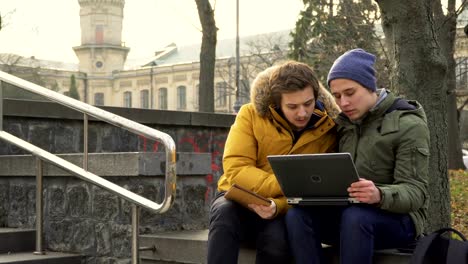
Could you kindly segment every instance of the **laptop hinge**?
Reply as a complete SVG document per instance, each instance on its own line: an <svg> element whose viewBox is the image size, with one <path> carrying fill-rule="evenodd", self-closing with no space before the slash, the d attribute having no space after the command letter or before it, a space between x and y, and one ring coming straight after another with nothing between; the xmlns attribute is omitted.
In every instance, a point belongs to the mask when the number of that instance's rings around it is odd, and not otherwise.
<svg viewBox="0 0 468 264"><path fill-rule="evenodd" d="M297 204L304 199L300 198L290 197L292 198L288 198L287 200L288 204Z"/></svg>

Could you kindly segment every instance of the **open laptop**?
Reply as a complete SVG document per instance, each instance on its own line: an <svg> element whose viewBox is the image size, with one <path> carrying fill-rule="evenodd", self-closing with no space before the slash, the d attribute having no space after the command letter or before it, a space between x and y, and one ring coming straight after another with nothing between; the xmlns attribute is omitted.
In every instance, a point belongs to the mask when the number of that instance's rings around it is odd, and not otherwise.
<svg viewBox="0 0 468 264"><path fill-rule="evenodd" d="M347 190L350 184L359 180L358 174L351 157L350 153L322 153L319 154L270 155L267 157L275 175L289 204L294 205L344 205L358 201L349 197Z"/></svg>

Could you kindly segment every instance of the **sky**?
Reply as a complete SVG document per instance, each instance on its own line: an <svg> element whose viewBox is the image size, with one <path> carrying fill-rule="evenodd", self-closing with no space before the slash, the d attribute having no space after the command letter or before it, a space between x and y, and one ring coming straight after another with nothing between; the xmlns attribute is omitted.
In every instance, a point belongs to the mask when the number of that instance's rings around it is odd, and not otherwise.
<svg viewBox="0 0 468 264"><path fill-rule="evenodd" d="M0 0L0 11L3 27L0 31L0 53L13 53L27 57L34 56L39 59L53 60L67 62L78 62L72 47L81 45L81 39L78 0ZM179 46L201 43L201 30L195 0L125 0L122 39L130 49L129 59L149 57L156 51L174 42ZM239 37L257 34L285 30L294 28L299 13L303 7L302 0L239 0ZM236 0L209 0L215 10L215 18L218 29L218 40L236 38Z"/></svg>

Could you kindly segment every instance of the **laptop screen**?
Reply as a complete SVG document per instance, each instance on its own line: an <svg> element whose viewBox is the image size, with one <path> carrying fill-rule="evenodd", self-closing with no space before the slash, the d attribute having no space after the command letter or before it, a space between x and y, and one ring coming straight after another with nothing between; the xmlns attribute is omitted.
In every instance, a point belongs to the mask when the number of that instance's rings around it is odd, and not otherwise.
<svg viewBox="0 0 468 264"><path fill-rule="evenodd" d="M350 184L359 180L358 174L351 157L350 153L322 153L318 154L305 154L283 155L271 155L267 157L275 175L286 197L302 198L321 197L349 197L347 190Z"/></svg>

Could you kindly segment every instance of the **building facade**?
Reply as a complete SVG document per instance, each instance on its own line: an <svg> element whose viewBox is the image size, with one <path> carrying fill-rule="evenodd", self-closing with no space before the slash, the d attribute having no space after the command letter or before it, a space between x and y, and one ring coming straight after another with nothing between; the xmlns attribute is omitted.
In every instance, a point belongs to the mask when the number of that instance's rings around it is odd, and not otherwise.
<svg viewBox="0 0 468 264"><path fill-rule="evenodd" d="M0 54L0 69L65 94L70 90L70 76L75 75L77 88L82 101L99 106L104 105L109 106L186 111L198 111L199 68L200 44L179 47L175 44L171 44L139 61L130 61L126 59L130 50L122 40L122 31L124 0L78 0L80 7L81 46L72 47L79 61L78 65L22 57L11 54ZM258 71L269 66L268 64L260 65L262 60L248 52L248 46L254 39L258 40L258 35L241 39L241 57L240 90L236 91L235 39L218 41L217 48L214 87L214 103L216 112L232 112L237 99L241 105L249 101L249 86ZM274 46L287 47L288 32L267 34L266 38L274 38L282 43ZM266 52L261 51L256 55ZM267 49L266 53L272 52Z"/></svg>

